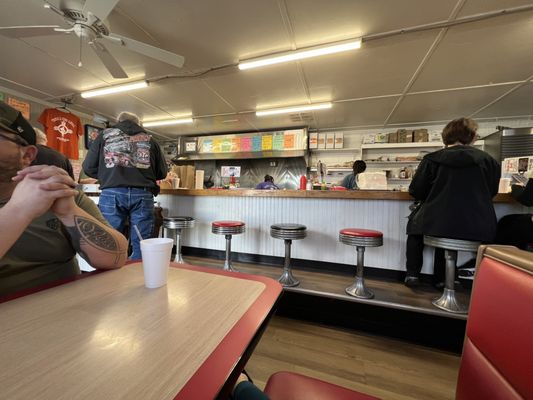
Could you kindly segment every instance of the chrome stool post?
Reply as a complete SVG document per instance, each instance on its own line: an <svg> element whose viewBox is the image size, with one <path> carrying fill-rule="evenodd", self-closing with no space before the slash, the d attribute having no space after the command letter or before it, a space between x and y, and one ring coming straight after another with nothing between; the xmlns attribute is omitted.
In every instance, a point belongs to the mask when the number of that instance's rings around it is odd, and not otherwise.
<svg viewBox="0 0 533 400"><path fill-rule="evenodd" d="M277 280L285 287L293 287L299 285L300 282L293 276L290 263L291 255L291 250L292 240L297 240L304 239L307 233L306 226L295 224L273 224L271 227L270 233L273 238L284 239L285 249L284 267L282 275Z"/></svg>
<svg viewBox="0 0 533 400"><path fill-rule="evenodd" d="M380 231L352 228L349 228L339 231L339 241L347 245L355 246L357 251L357 263L355 281L353 284L345 289L346 293L357 298L370 299L374 297L374 293L366 287L364 280L364 255L366 247L378 247L383 245L383 235Z"/></svg>
<svg viewBox="0 0 533 400"><path fill-rule="evenodd" d="M479 242L457 239L444 238L428 236L424 236L424 244L430 246L444 249L445 253L445 287L441 296L433 300L432 303L436 307L449 312L459 314L466 314L469 306L464 304L456 298L455 289L455 272L456 268L458 251L477 252L478 248L482 243Z"/></svg>
<svg viewBox="0 0 533 400"><path fill-rule="evenodd" d="M188 228L192 228L194 226L195 222L194 218L186 216L172 216L163 218L163 228L168 231L168 230L172 231L172 236L176 244L176 252L174 262L178 263L183 264L185 263L182 257L181 247L181 243L182 229Z"/></svg>
<svg viewBox="0 0 533 400"><path fill-rule="evenodd" d="M245 232L245 223L238 221L216 221L212 223L212 233L217 234L221 234L225 235L226 244L225 259L223 270L227 271L238 272L233 266L231 262L231 245L232 235L236 234L240 234Z"/></svg>

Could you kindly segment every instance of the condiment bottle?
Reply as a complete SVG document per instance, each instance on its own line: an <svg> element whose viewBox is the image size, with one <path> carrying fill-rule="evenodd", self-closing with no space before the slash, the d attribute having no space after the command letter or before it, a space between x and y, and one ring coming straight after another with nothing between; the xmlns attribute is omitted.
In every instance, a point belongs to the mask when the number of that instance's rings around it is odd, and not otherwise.
<svg viewBox="0 0 533 400"><path fill-rule="evenodd" d="M303 174L300 178L300 184L299 189L302 190L306 190L307 182L307 177L304 175Z"/></svg>

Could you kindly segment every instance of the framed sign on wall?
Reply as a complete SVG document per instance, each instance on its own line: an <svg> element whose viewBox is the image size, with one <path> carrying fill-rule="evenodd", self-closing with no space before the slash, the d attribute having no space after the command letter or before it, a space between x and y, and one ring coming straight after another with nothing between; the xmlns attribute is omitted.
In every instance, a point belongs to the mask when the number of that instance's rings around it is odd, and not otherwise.
<svg viewBox="0 0 533 400"><path fill-rule="evenodd" d="M92 143L104 129L99 127L88 124L85 124L84 127L85 149L89 149Z"/></svg>

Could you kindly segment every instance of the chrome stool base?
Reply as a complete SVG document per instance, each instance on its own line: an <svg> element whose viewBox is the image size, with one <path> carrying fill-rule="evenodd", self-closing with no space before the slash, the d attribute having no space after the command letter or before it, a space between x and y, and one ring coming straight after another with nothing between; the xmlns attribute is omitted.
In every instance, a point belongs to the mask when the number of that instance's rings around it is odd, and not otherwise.
<svg viewBox="0 0 533 400"><path fill-rule="evenodd" d="M356 279L353 285L350 286L345 289L345 292L353 297L365 299L370 299L374 297L374 293L367 288L362 277L357 277L356 275Z"/></svg>
<svg viewBox="0 0 533 400"><path fill-rule="evenodd" d="M194 218L185 216L172 216L170 217L165 217L163 220L163 228L167 231L172 231L173 238L176 244L176 252L174 260L175 263L186 264L182 257L181 246L182 229L186 228L190 228L194 227L195 222Z"/></svg>
<svg viewBox="0 0 533 400"><path fill-rule="evenodd" d="M458 300L455 295L455 290L450 290L452 289L445 288L441 297L437 298L431 302L436 307L449 312L459 314L468 314L468 307Z"/></svg>
<svg viewBox="0 0 533 400"><path fill-rule="evenodd" d="M445 253L445 287L441 296L431 302L435 307L451 313L460 314L468 314L468 305L463 304L456 298L455 289L455 275L457 260L457 255L458 251L476 252L481 243L479 242L457 239L444 238L428 236L424 236L424 244L435 247L443 248Z"/></svg>
<svg viewBox="0 0 533 400"><path fill-rule="evenodd" d="M239 272L238 270L234 268L231 259L231 245L232 235L236 234L240 234L245 232L245 223L238 221L216 221L212 223L212 233L217 234L221 234L225 235L226 243L225 260L223 268L224 271Z"/></svg>
<svg viewBox="0 0 533 400"><path fill-rule="evenodd" d="M293 275L291 265L290 266L292 240L300 240L305 238L307 234L306 226L297 224L273 224L271 226L270 233L273 238L282 239L284 240L285 248L284 268L281 276L278 278L278 282L284 287L294 287L299 285L300 283Z"/></svg>

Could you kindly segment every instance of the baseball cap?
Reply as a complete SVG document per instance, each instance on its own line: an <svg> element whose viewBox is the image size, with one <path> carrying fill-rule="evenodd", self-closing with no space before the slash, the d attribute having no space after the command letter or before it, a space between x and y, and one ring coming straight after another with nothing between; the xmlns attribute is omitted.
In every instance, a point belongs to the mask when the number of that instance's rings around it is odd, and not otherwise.
<svg viewBox="0 0 533 400"><path fill-rule="evenodd" d="M26 141L29 145L36 145L36 135L34 129L18 110L15 109L4 102L0 101L0 129L17 135Z"/></svg>

